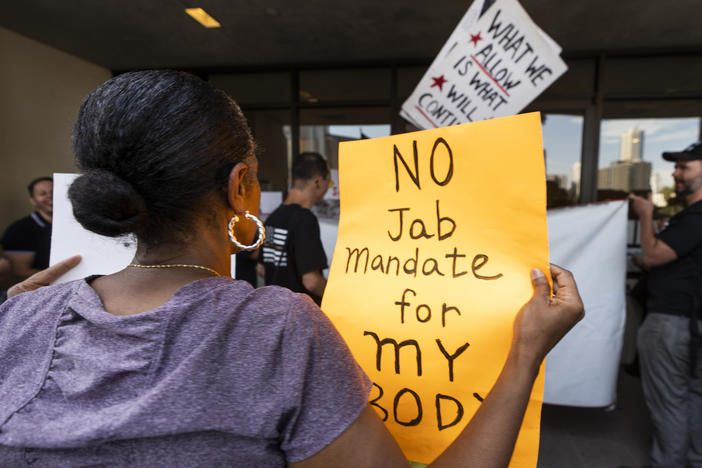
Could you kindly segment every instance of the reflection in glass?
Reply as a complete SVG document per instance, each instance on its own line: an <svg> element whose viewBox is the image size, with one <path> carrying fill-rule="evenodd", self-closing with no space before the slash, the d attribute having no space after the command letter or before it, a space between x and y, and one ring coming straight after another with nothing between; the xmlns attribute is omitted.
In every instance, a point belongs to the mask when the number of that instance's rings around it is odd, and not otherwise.
<svg viewBox="0 0 702 468"><path fill-rule="evenodd" d="M391 135L391 126L392 112L390 108L384 107L330 107L315 109L305 109L300 112L300 151L314 151L323 154L329 163L334 184L327 193L324 200L313 208L313 212L320 217L336 222L339 215L338 164L338 147L340 142L369 138L383 137Z"/></svg>
<svg viewBox="0 0 702 468"><path fill-rule="evenodd" d="M628 192L638 192L642 194L651 190L654 204L660 208L675 204L674 187L672 176L673 164L662 159L661 154L666 151L679 151L698 140L700 125L700 118L648 118L644 119L608 119L602 121L600 142L598 180L598 200L627 197Z"/></svg>
<svg viewBox="0 0 702 468"><path fill-rule="evenodd" d="M287 189L287 168L286 164L290 151L290 142L289 131L290 113L286 110L243 110L257 145L256 151L259 162L259 182L263 191L277 191L281 193Z"/></svg>
<svg viewBox="0 0 702 468"><path fill-rule="evenodd" d="M329 163L332 179L332 183L322 202L316 205L313 210L317 216L338 219L340 206L339 202L338 175L338 146L340 142L388 136L391 134L391 126L387 124L361 124L357 125L301 125L300 130L300 151L314 151L323 154Z"/></svg>
<svg viewBox="0 0 702 468"><path fill-rule="evenodd" d="M542 114L542 129L547 178L547 206L550 208L569 205L577 203L580 195L581 151L582 143L583 117L579 115L553 114Z"/></svg>

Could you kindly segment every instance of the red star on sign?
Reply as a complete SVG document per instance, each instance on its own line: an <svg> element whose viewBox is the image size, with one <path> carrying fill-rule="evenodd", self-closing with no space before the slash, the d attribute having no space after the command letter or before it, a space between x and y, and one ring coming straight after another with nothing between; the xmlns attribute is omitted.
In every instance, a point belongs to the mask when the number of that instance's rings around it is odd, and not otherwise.
<svg viewBox="0 0 702 468"><path fill-rule="evenodd" d="M442 75L438 77L432 77L433 83L430 87L432 88L435 87L439 87L440 91L443 91L443 84L447 82L447 81L444 77L444 75Z"/></svg>
<svg viewBox="0 0 702 468"><path fill-rule="evenodd" d="M474 35L472 34L470 34L471 39L470 40L471 43L472 41L477 48L477 44L481 39L482 41L481 32L477 32L479 33Z"/></svg>

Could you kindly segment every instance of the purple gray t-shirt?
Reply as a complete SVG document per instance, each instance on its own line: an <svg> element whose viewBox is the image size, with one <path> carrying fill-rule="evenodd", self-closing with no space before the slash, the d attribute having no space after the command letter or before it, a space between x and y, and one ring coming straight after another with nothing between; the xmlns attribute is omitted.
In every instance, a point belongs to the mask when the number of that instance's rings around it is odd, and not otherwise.
<svg viewBox="0 0 702 468"><path fill-rule="evenodd" d="M106 312L98 296L85 280L48 287L14 297L0 307L0 466L81 466L88 465L133 466L279 466L306 459L323 449L355 421L367 403L370 382L330 322L308 297L277 287L251 288L248 283L221 277L198 280L181 288L166 303L150 311L130 316L116 316Z"/></svg>

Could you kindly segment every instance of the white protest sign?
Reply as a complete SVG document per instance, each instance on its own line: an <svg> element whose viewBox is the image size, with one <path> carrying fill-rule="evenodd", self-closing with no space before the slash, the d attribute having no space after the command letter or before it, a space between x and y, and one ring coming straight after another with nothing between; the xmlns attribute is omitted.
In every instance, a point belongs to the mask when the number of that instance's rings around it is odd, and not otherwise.
<svg viewBox="0 0 702 468"><path fill-rule="evenodd" d="M446 57L467 35L478 19L480 14L481 8L485 0L475 0L471 5L437 55L429 68L429 71L439 66ZM406 113L404 107L400 111L400 115L418 128L427 128L414 121L414 116Z"/></svg>
<svg viewBox="0 0 702 468"><path fill-rule="evenodd" d="M452 44L432 64L414 91L402 106L401 115L420 128L429 129L499 117L513 115L519 112L568 69L559 56L560 47L532 22L517 0L496 0L494 4L467 29L461 23L449 40ZM455 36L461 37L455 44Z"/></svg>

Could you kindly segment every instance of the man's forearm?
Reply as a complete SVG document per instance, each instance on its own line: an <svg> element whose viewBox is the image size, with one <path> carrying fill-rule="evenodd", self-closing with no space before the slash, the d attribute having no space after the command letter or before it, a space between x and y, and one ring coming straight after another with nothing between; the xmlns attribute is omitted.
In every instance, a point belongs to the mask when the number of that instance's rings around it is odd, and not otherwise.
<svg viewBox="0 0 702 468"><path fill-rule="evenodd" d="M677 256L676 252L664 242L658 239L654 233L652 216L643 215L640 219L640 225L641 229L640 236L640 241L643 261L647 268L660 266L676 260Z"/></svg>
<svg viewBox="0 0 702 468"><path fill-rule="evenodd" d="M654 207L650 196L646 199L630 193L629 198L632 204L632 208L640 220L640 241L642 252L642 259L647 268L659 266L673 261L677 259L677 253L668 245L656 237L653 227L653 215Z"/></svg>
<svg viewBox="0 0 702 468"><path fill-rule="evenodd" d="M640 242L644 260L647 263L654 251L656 240L653 224L652 216L645 214L640 219Z"/></svg>
<svg viewBox="0 0 702 468"><path fill-rule="evenodd" d="M26 265L19 265L13 264L12 273L14 276L23 280L26 279L40 271L39 269L32 268Z"/></svg>
<svg viewBox="0 0 702 468"><path fill-rule="evenodd" d="M23 281L41 270L32 267L35 255L34 253L15 253L7 252L6 257L10 260L11 266L11 273L15 281Z"/></svg>
<svg viewBox="0 0 702 468"><path fill-rule="evenodd" d="M322 297L324 293L326 285L326 279L322 276L316 283L314 287L311 289L309 289L314 295L318 297Z"/></svg>
<svg viewBox="0 0 702 468"><path fill-rule="evenodd" d="M322 297L326 286L326 280L319 270L314 272L310 272L303 275L302 280L303 285L307 291L314 295L318 297Z"/></svg>

